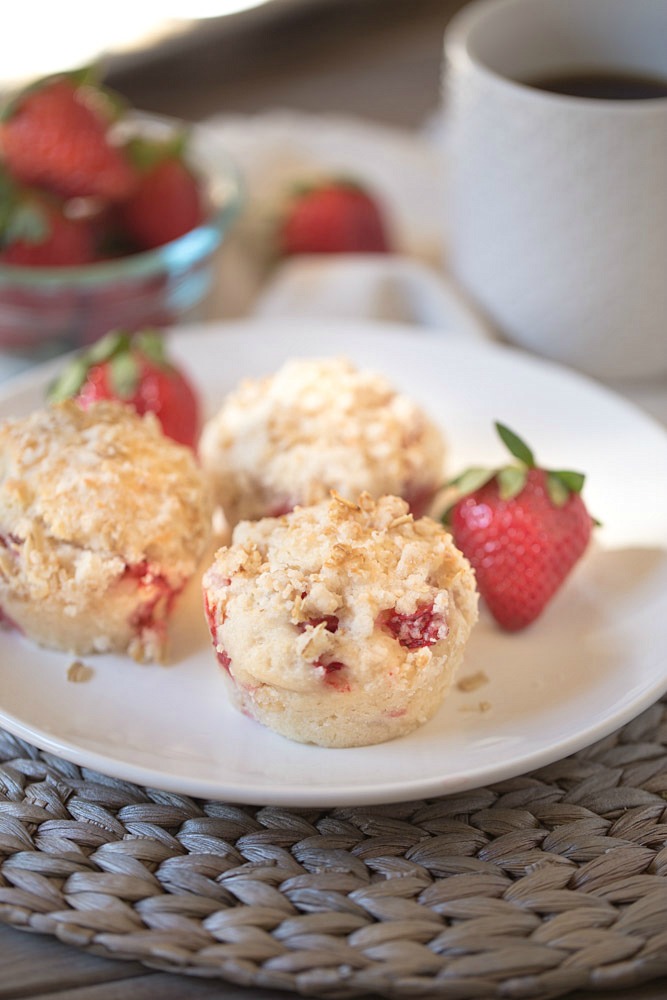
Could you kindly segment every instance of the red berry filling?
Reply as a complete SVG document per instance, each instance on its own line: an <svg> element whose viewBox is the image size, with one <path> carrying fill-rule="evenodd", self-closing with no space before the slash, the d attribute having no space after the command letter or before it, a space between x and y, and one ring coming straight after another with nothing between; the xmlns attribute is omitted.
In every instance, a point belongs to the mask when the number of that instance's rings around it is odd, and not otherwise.
<svg viewBox="0 0 667 1000"><path fill-rule="evenodd" d="M205 615L218 661L223 668L231 675L231 659L228 653L222 648L218 648L216 643L217 625L215 615L215 610L211 605L208 594L204 591L204 605ZM222 583L228 587L232 580L226 579Z"/></svg>
<svg viewBox="0 0 667 1000"><path fill-rule="evenodd" d="M22 545L25 540L10 532L5 535L0 535L0 545L8 549L12 549Z"/></svg>
<svg viewBox="0 0 667 1000"><path fill-rule="evenodd" d="M231 668L231 658L225 650L221 648L222 649L216 649L216 654L218 661L222 667L231 675L230 666Z"/></svg>
<svg viewBox="0 0 667 1000"><path fill-rule="evenodd" d="M170 614L175 599L180 589L173 589L164 576L152 570L148 562L145 560L140 563L126 566L125 576L138 581L138 589L140 597L143 589L146 596L130 618L130 624L139 633L149 630L164 634L166 627L166 622Z"/></svg>
<svg viewBox="0 0 667 1000"><path fill-rule="evenodd" d="M212 638L215 638L215 634L216 626L214 609L211 606L207 593L205 591L203 595L204 601L204 605L205 615Z"/></svg>
<svg viewBox="0 0 667 1000"><path fill-rule="evenodd" d="M322 662L322 657L315 661L314 666L321 668L328 674L333 673L345 668L345 664L339 661Z"/></svg>
<svg viewBox="0 0 667 1000"><path fill-rule="evenodd" d="M322 670L324 674L324 683L333 688L341 692L348 692L351 690L349 684L339 672L345 670L347 664L333 660L326 663L321 656L313 664L313 666Z"/></svg>
<svg viewBox="0 0 667 1000"><path fill-rule="evenodd" d="M143 560L142 562L135 564L127 565L125 569L125 577L136 578L142 580L146 577L149 572L149 565L147 560Z"/></svg>
<svg viewBox="0 0 667 1000"><path fill-rule="evenodd" d="M7 614L2 606L0 606L0 627L6 630L15 630L22 633L22 630L11 617Z"/></svg>
<svg viewBox="0 0 667 1000"><path fill-rule="evenodd" d="M269 517L276 518L289 514L293 510L295 505L294 502L287 500L278 501L267 509L265 516Z"/></svg>
<svg viewBox="0 0 667 1000"><path fill-rule="evenodd" d="M443 615L433 613L433 603L417 608L413 614L402 614L393 609L388 609L381 612L377 619L377 626L388 632L404 647L411 650L433 645L447 634L447 626Z"/></svg>

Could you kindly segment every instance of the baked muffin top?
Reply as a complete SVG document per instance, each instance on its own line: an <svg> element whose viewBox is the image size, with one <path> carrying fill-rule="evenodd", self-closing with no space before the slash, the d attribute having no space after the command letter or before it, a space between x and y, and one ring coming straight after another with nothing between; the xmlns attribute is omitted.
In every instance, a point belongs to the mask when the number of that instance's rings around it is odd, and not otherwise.
<svg viewBox="0 0 667 1000"><path fill-rule="evenodd" d="M407 671L406 677L427 663L449 635L451 600L461 603L454 617L475 620L477 599L472 571L443 526L429 518L413 519L404 500L390 495L375 501L366 493L356 503L335 495L328 501L309 507L300 507L282 518L240 523L234 531L232 546L220 550L203 580L230 643L243 649L243 662L236 665L242 676L252 675L255 680L301 690L313 689L319 672L330 670L332 659L353 669L356 681L364 685L377 675L386 676L394 668ZM252 638L235 634L256 625ZM261 635L270 636L270 651L262 646Z"/></svg>
<svg viewBox="0 0 667 1000"><path fill-rule="evenodd" d="M381 374L358 369L346 358L291 359L270 377L243 380L204 429L200 448L204 465L215 474L219 468L222 492L232 489L223 481L228 467L251 488L254 480L261 481L261 489L290 494L301 504L314 503L326 498L331 487L351 498L366 490L376 497L384 493L396 493L414 481L438 481L442 473L445 449L442 435L417 404L399 392Z"/></svg>
<svg viewBox="0 0 667 1000"><path fill-rule="evenodd" d="M83 551L121 557L130 566L146 559L167 566L193 565L192 552L200 556L210 528L210 501L205 482L192 452L164 436L154 415L139 417L130 407L114 402L100 402L85 410L71 400L35 411L26 417L9 419L0 424L0 523L3 533L38 543L38 536Z"/></svg>

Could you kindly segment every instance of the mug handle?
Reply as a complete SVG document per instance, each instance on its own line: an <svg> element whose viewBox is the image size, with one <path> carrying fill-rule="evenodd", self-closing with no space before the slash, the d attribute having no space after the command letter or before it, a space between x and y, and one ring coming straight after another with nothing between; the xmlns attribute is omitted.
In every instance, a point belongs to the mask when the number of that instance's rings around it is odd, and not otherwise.
<svg viewBox="0 0 667 1000"><path fill-rule="evenodd" d="M254 305L253 315L264 317L285 317L369 319L418 325L452 336L485 341L495 339L494 332L452 283L433 268L417 260L396 255L360 254L296 256L282 264L271 281L260 294Z"/></svg>

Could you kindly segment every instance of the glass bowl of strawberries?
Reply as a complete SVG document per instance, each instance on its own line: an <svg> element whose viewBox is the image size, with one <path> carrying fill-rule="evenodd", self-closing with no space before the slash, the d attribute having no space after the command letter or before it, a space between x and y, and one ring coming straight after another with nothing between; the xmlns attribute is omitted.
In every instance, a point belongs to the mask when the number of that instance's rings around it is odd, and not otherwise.
<svg viewBox="0 0 667 1000"><path fill-rule="evenodd" d="M138 330L198 318L214 279L215 257L240 207L240 181L232 162L208 143L204 128L133 111L103 86L89 69L41 79L7 100L0 114L0 349L35 358L91 344L111 329Z"/></svg>

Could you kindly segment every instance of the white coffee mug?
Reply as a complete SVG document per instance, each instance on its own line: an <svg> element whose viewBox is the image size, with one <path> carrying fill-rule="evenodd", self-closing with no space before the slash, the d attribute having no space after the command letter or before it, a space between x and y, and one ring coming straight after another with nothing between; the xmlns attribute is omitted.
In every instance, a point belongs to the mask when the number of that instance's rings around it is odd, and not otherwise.
<svg viewBox="0 0 667 1000"><path fill-rule="evenodd" d="M579 72L642 75L667 81L667 0L476 0L452 19L446 33L444 71L445 267L510 342L600 377L643 377L667 373L667 97L629 100L568 96L535 87L532 83L550 76Z"/></svg>

